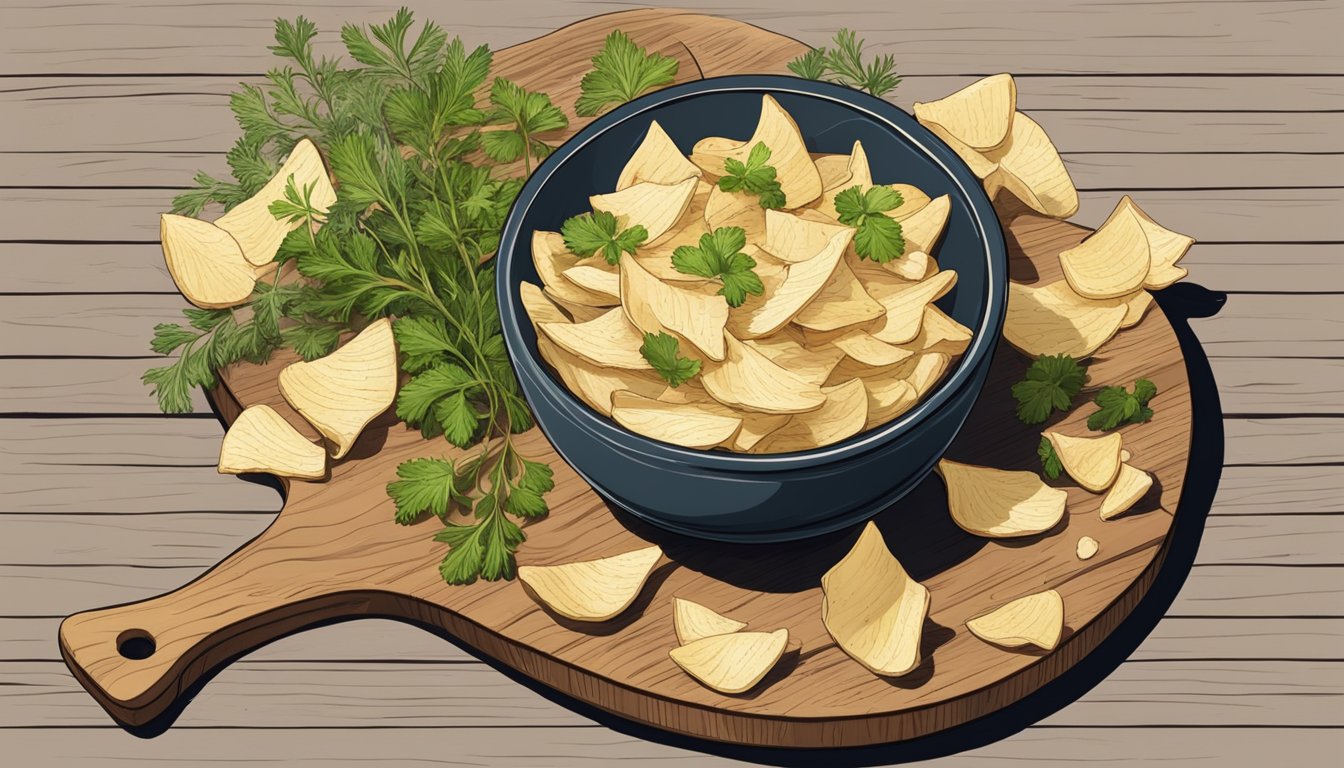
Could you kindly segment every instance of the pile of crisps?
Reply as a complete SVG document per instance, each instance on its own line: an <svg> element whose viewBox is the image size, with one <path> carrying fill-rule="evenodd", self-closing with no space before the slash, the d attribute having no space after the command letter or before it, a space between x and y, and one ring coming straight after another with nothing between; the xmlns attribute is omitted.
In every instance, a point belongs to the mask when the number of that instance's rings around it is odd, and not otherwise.
<svg viewBox="0 0 1344 768"><path fill-rule="evenodd" d="M1078 359L1089 356L1117 333L1138 323L1154 301L1149 291L1169 287L1188 273L1176 265L1195 240L1164 228L1125 195L1105 222L1081 244L1058 255L1066 280L1036 287L1011 282L1004 337L1015 347L1029 356L1066 354ZM998 74L977 82L941 100L913 105L916 118L949 145L982 180L991 199L1003 189L1040 214L1064 220L1078 211L1079 197L1058 153L1039 124L1016 110L1016 86L1011 74Z"/></svg>
<svg viewBox="0 0 1344 768"><path fill-rule="evenodd" d="M864 147L856 141L849 155L810 155L795 122L772 97L765 95L755 133L746 142L711 136L698 142L687 159L655 121L618 178L615 193L590 196L591 208L615 215L623 228L642 225L649 236L633 255L624 253L616 264L568 253L560 233L539 231L532 236L533 258L543 285L522 284L522 300L538 332L539 352L573 394L626 428L655 439L685 447L759 453L799 451L835 443L897 418L933 388L970 343L971 332L933 304L956 285L956 272L940 269L931 254L951 211L948 195L933 199L912 185L892 184L904 201L888 214L902 225L904 254L884 264L860 258L853 245L855 228L840 224L834 200L845 189L874 187ZM741 227L764 292L730 308L715 282L675 270L672 252L721 227ZM725 159L744 160L756 144L765 143L786 201L784 210L767 210L748 192L722 190L714 183L725 171ZM645 334L668 333L677 339L682 353L701 362L700 374L674 388L656 374L640 351Z"/></svg>

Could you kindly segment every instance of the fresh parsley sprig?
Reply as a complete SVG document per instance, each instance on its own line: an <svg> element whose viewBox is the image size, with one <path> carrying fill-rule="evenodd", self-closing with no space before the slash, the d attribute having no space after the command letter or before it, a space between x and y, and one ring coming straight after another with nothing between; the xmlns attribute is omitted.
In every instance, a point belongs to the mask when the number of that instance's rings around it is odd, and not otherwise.
<svg viewBox="0 0 1344 768"><path fill-rule="evenodd" d="M579 257L589 257L600 253L608 263L614 265L618 263L622 253L634 254L639 246L647 240L648 232L641 224L620 230L617 216L605 211L594 211L569 218L562 223L561 232L567 249Z"/></svg>
<svg viewBox="0 0 1344 768"><path fill-rule="evenodd" d="M593 69L584 76L580 84L581 94L575 105L575 112L581 116L595 116L603 112L610 105L630 101L648 91L674 82L678 69L678 63L675 59L655 53L647 53L645 48L637 46L623 31L615 30L607 36L602 50L592 59Z"/></svg>
<svg viewBox="0 0 1344 768"><path fill-rule="evenodd" d="M364 28L347 24L341 35L354 68L314 54L315 26L304 18L276 23L274 52L287 63L269 72L264 86L243 85L229 100L243 133L227 155L232 181L197 174L197 186L174 199L174 212L197 215L212 202L231 209L264 186L299 139L309 137L323 150L337 186L336 202L322 215L313 208L310 190L289 183L271 211L278 219L299 224L283 241L275 260L295 263L304 281L261 282L246 305L225 310L185 309L186 324L160 324L151 345L158 354L179 354L174 362L144 374L165 411L190 411L193 387L214 385L215 371L239 360L263 362L284 346L309 360L334 350L343 332L356 331L375 318L393 316L401 369L411 377L398 393L396 413L411 426L473 451L462 456L406 461L389 487L398 522L409 523L423 513L470 515L447 520L437 539L449 546L440 572L451 584L512 576L514 552L525 535L511 517L524 520L546 514L545 495L553 484L549 468L519 455L510 436L531 427L532 420L504 351L491 262L505 217L523 181L477 159L477 147L495 164L523 160L523 170L550 150L536 135L563 128L568 121L544 94L531 93L507 80L496 79L484 104L476 96L489 76L492 55L484 46L471 50L430 23L412 35L413 19L403 8L387 23Z"/></svg>
<svg viewBox="0 0 1344 768"><path fill-rule="evenodd" d="M1148 405L1149 401L1158 394L1155 385L1148 379L1140 378L1133 384L1132 391L1122 386L1104 386L1093 399L1098 406L1098 410L1091 414L1087 421L1088 428L1097 431L1108 431L1126 424L1136 424L1146 422L1152 419L1154 412Z"/></svg>
<svg viewBox="0 0 1344 768"><path fill-rule="evenodd" d="M679 342L676 337L661 331L657 333L644 333L640 353L658 375L674 389L699 373L701 366L701 361L680 356Z"/></svg>
<svg viewBox="0 0 1344 768"><path fill-rule="evenodd" d="M1042 437L1037 449L1037 454L1041 462L1043 474L1049 479L1054 480L1059 478L1063 469L1063 465L1056 452L1053 445L1048 438Z"/></svg>
<svg viewBox="0 0 1344 768"><path fill-rule="evenodd" d="M1086 367L1076 361L1070 355L1041 355L1029 366L1023 379L1012 386L1011 393L1018 403L1016 411L1017 417L1025 424L1039 424L1045 422L1053 411L1067 411L1087 380Z"/></svg>
<svg viewBox="0 0 1344 768"><path fill-rule="evenodd" d="M730 306L739 308L746 300L747 295L762 295L765 288L755 271L756 261L740 251L747 245L745 231L740 227L718 227L711 233L702 234L698 246L679 246L673 251L672 260L674 268L680 272L718 280L723 284L718 293L723 296Z"/></svg>
<svg viewBox="0 0 1344 768"><path fill-rule="evenodd" d="M834 204L840 223L857 229L854 239L855 251L862 258L885 264L904 254L905 244L900 223L886 213L902 205L903 197L899 192L889 187L880 185L870 187L865 193L860 186L856 185L837 193Z"/></svg>
<svg viewBox="0 0 1344 768"><path fill-rule="evenodd" d="M757 142L751 149L746 163L731 157L725 159L725 174L718 179L718 189L727 192L743 191L758 196L760 207L767 209L782 209L786 204L786 198L780 183L777 179L777 170L766 163L771 158L771 149L763 142Z"/></svg>
<svg viewBox="0 0 1344 768"><path fill-rule="evenodd" d="M492 124L509 124L512 128L483 132L482 137L482 148L491 159L504 164L523 159L525 177L531 173L531 158L544 159L554 148L535 137L536 134L563 129L568 126L568 119L560 109L553 105L546 94L528 91L512 81L502 78L496 78L491 88L490 101L492 108L487 120Z"/></svg>
<svg viewBox="0 0 1344 768"><path fill-rule="evenodd" d="M876 57L866 62L862 59L864 40L858 38L850 29L840 29L833 38L834 48L821 47L813 49L789 62L787 66L794 73L802 78L835 82L881 97L893 90L900 84L901 78L897 75L894 57L889 54Z"/></svg>

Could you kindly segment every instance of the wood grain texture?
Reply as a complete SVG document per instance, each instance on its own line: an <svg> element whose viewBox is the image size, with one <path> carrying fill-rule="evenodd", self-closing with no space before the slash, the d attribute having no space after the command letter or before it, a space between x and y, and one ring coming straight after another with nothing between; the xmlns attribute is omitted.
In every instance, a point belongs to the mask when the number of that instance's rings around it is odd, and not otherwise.
<svg viewBox="0 0 1344 768"><path fill-rule="evenodd" d="M441 555L419 526L392 527L382 487L399 461L443 448L383 419L367 432L348 461L337 463L327 484L292 484L284 511L259 537L181 590L141 604L76 614L61 624L61 651L79 680L121 722L142 723L155 716L201 673L233 654L328 617L385 614L431 623L512 668L606 711L680 733L731 742L809 747L883 743L922 735L990 713L1067 670L1121 622L1147 588L1160 565L1180 489L1189 442L1189 393L1175 339L1159 309L1102 349L1091 371L1095 382L1126 381L1144 372L1158 383L1164 420L1125 429L1127 445L1158 478L1158 489L1134 514L1103 524L1096 516L1097 498L1073 488L1067 528L1011 548L975 540L949 523L934 480L878 519L893 532L915 524L924 533L897 540L898 556L936 595L921 668L895 685L873 677L833 646L820 622L816 577L847 547L850 533L805 545L752 550L696 544L621 524L534 431L522 437L522 450L558 465L550 516L532 525L520 565L566 562L631 550L648 537L662 542L673 562L661 568L630 615L603 629L555 622L513 583L481 583L459 588L443 585L433 565ZM738 698L716 694L687 679L665 656L670 636L669 597L675 593L725 607L760 629L786 625L801 650L755 690ZM621 28L661 50L682 44L700 73L777 68L801 48L792 42L746 26L705 18L644 13L622 16ZM1044 584L1065 594L1071 636L1054 652L1041 656L1003 652L974 639L961 628L967 618ZM496 72L551 92L559 104L573 97L572 62L537 53L594 48L610 20L600 18L496 56ZM1006 211L1017 277L1029 281L1059 279L1058 252L1079 242L1087 230L1018 213ZM998 399L983 398L963 434L995 434L1000 443L963 439L948 452L954 459L1030 463L1035 430L1024 429ZM215 392L227 419L244 406L267 401L301 424L279 398L274 380L283 358L264 366L232 366ZM1026 362L1006 348L997 356L988 391L1001 391L1020 376ZM128 629L155 638L156 651L140 662L121 658L115 649ZM1087 531L1107 538L1108 548L1084 566L1073 556L1073 541ZM1081 411L1057 426L1077 430ZM784 575L772 563L788 560L793 567Z"/></svg>
<svg viewBox="0 0 1344 768"><path fill-rule="evenodd" d="M880 0L859 0L827 7L797 0L739 0L728 6L712 0L684 0L679 7L732 16L814 44L824 43L841 26L868 32L875 51L894 53L908 74L1073 73L1179 73L1184 72L1341 73L1344 66L1332 29L1339 13L1333 4L1299 0L1252 0L1234 3L1190 1L1170 4L1081 5L1063 0L1039 0L1026 15L1021 8L991 0L963 0L947 7L940 3L894 5ZM0 73L258 73L275 62L264 50L272 41L272 18L304 14L324 30L319 42L331 45L342 23L382 23L392 9L360 0L289 0L260 8L240 2L154 0L129 7L92 5L75 12L37 3L9 11L0 41ZM423 1L406 3L422 18L436 18L495 47L515 44L591 15L642 6L640 2L558 2L541 5L527 0L455 4L448 19L437 4ZM43 43L56 35L82 42L78 47ZM1210 33L1210 15L1216 17L1217 33Z"/></svg>
<svg viewBox="0 0 1344 768"><path fill-rule="evenodd" d="M26 764L34 768L66 768L71 765L140 763L151 759L173 765L243 764L260 756L303 768L327 768L332 765L386 765L391 754L408 764L498 765L513 768L581 768L654 764L668 768L716 768L755 765L678 748L660 745L598 727L527 728L507 725L473 729L451 729L413 725L394 729L252 729L242 739L235 729L179 728L149 742L130 738L105 727L15 731L6 734L6 744L20 754L31 757ZM955 765L989 766L1051 763L1084 764L1120 754L1136 762L1149 760L1215 767L1264 765L1282 757L1284 745L1290 743L1300 756L1331 755L1340 748L1338 732L1307 728L1164 728L1158 729L1102 728L1031 728L1007 740L956 755Z"/></svg>
<svg viewBox="0 0 1344 768"><path fill-rule="evenodd" d="M1185 78L1186 92L1155 90L1142 78L1122 80L1070 77L1020 80L1018 108L1048 123L1051 138L1062 152L1240 152L1253 145L1261 152L1340 152L1339 130L1344 124L1344 114L1324 110L1339 101L1336 83L1319 78L1270 78L1251 86L1253 94L1219 95L1205 111L1192 115L1181 109L1192 92L1203 93L1203 84L1224 78ZM29 119L14 125L0 139L0 152L66 151L77 148L108 153L143 152L168 155L168 159L187 153L222 152L232 147L238 131L226 97L242 82L265 84L258 75L245 77L123 78L94 77L59 81L22 78L7 80L0 90L0 109L23 109ZM906 79L890 96L893 102L909 110L914 102L941 97L971 82L975 77ZM1253 100L1255 90L1295 95ZM1288 108L1272 108L1285 97L1294 99ZM1080 92L1090 93L1094 102L1075 98ZM134 112L123 108L129 99L139 106ZM1218 108L1236 97L1237 108ZM586 58L600 48L589 51L575 53ZM567 108L573 99L555 101ZM257 62L268 67L278 60ZM1228 89L1226 82L1211 87ZM783 71L782 62L771 71Z"/></svg>

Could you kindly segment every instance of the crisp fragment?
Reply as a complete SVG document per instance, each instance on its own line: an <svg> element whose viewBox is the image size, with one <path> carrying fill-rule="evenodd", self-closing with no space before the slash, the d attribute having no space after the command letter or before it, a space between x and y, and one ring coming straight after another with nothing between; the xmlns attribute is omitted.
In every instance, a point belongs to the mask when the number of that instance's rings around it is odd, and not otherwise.
<svg viewBox="0 0 1344 768"><path fill-rule="evenodd" d="M674 626L679 645L685 645L705 638L734 633L746 627L746 623L726 617L700 604L674 596Z"/></svg>
<svg viewBox="0 0 1344 768"><path fill-rule="evenodd" d="M723 227L739 227L743 229L749 242L759 242L764 238L766 210L759 205L758 198L742 191L726 192L716 186L710 191L704 213L704 219L707 232Z"/></svg>
<svg viewBox="0 0 1344 768"><path fill-rule="evenodd" d="M1117 209L1126 208L1139 220L1148 242L1150 254L1150 269L1144 281L1144 287L1150 290L1158 290L1168 287L1188 275L1188 271L1176 265L1194 243L1195 239L1168 229L1159 224L1138 206L1127 194L1122 199Z"/></svg>
<svg viewBox="0 0 1344 768"><path fill-rule="evenodd" d="M1150 249L1143 227L1131 208L1118 205L1102 225L1077 246L1060 252L1059 259L1066 279L1070 287L1080 296L1092 299L1110 299L1133 293L1142 287L1149 271L1150 261Z"/></svg>
<svg viewBox="0 0 1344 768"><path fill-rule="evenodd" d="M861 192L874 185L866 153L860 141L855 141L845 167L844 175L824 188L817 209L833 217L836 215L834 203L837 195L846 189L856 186L860 187Z"/></svg>
<svg viewBox="0 0 1344 768"><path fill-rule="evenodd" d="M778 453L807 450L839 442L862 431L867 419L867 393L862 380L852 379L844 384L820 388L826 399L821 408L791 416L788 421L765 437L754 449L758 452Z"/></svg>
<svg viewBox="0 0 1344 768"><path fill-rule="evenodd" d="M1146 494L1154 483L1153 478L1150 474L1127 463L1122 463L1116 478L1107 495L1103 498L1100 509L1100 519L1110 520L1126 512Z"/></svg>
<svg viewBox="0 0 1344 768"><path fill-rule="evenodd" d="M914 355L911 350L879 340L869 332L861 329L853 329L835 338L831 343L851 358L866 365L877 367L893 365Z"/></svg>
<svg viewBox="0 0 1344 768"><path fill-rule="evenodd" d="M1139 323L1153 303L1153 298L1150 293L1142 289L1120 297L1104 299L1091 299L1078 295L1064 279L1039 288L1042 293L1042 300L1057 307L1060 312L1071 315L1085 314L1098 309L1121 307L1125 310L1119 324L1119 329L1129 328Z"/></svg>
<svg viewBox="0 0 1344 768"><path fill-rule="evenodd" d="M219 309L241 304L249 298L256 282L256 273L236 241L229 233L213 224L189 217L164 213L161 217L161 244L166 264L175 283L185 298L198 307Z"/></svg>
<svg viewBox="0 0 1344 768"><path fill-rule="evenodd" d="M223 439L218 464L219 473L234 474L262 472L280 476L314 480L322 478L326 471L327 452L321 447L309 441L271 407L263 403L246 408L229 428Z"/></svg>
<svg viewBox="0 0 1344 768"><path fill-rule="evenodd" d="M1076 189L1056 149L1042 128L1025 114L1017 113L1013 119L1009 138L1001 147L986 154L989 160L998 166L986 180L987 187L1002 187L1034 210L1051 217L1064 219L1076 214L1078 207L1078 197Z"/></svg>
<svg viewBox="0 0 1344 768"><path fill-rule="evenodd" d="M988 190L988 182L998 168L998 163L988 158L981 152L971 147L958 139L946 129L935 123L930 123L925 125L931 132L949 146L967 165L978 178L986 180L987 192L992 200L994 193Z"/></svg>
<svg viewBox="0 0 1344 768"><path fill-rule="evenodd" d="M706 449L730 441L742 424L742 418L723 414L694 402L671 403L629 392L613 392L611 415L614 420L626 428L650 438L684 447Z"/></svg>
<svg viewBox="0 0 1344 768"><path fill-rule="evenodd" d="M869 429L891 421L915 405L919 396L912 384L904 378L874 376L862 379L868 394L867 417L864 429Z"/></svg>
<svg viewBox="0 0 1344 768"><path fill-rule="evenodd" d="M534 265L545 289L558 300L588 307L608 307L616 305L610 295L591 291L564 277L564 271L581 264L585 261L567 251L561 234L556 232L535 231L532 238L532 252Z"/></svg>
<svg viewBox="0 0 1344 768"><path fill-rule="evenodd" d="M845 356L845 352L834 345L804 345L804 337L793 332L786 331L768 337L745 341L746 345L761 353L772 361L811 383L820 385L825 382L838 362Z"/></svg>
<svg viewBox="0 0 1344 768"><path fill-rule="evenodd" d="M1047 486L1035 472L1010 471L966 464L942 459L936 467L946 486L950 512L955 524L970 533L991 538L1004 538L1034 535L1051 529L1063 518L1067 496L1066 491Z"/></svg>
<svg viewBox="0 0 1344 768"><path fill-rule="evenodd" d="M538 349L542 357L557 373L567 389L595 410L606 416L612 416L612 394L618 391L628 391L649 397L657 397L666 384L651 371L625 370L596 365L578 356L565 351L544 335L539 335L537 339Z"/></svg>
<svg viewBox="0 0 1344 768"><path fill-rule="evenodd" d="M919 281L932 276L939 271L935 260L926 253L916 250L912 250L907 240L907 251L900 257L879 266L904 281ZM881 299L880 293L870 288L869 292L876 298Z"/></svg>
<svg viewBox="0 0 1344 768"><path fill-rule="evenodd" d="M690 204L698 182L697 178L692 177L672 184L660 184L652 182L641 182L613 193L590 196L589 201L592 209L608 212L617 217L623 229L638 225L643 226L647 232L646 243L652 244L673 228Z"/></svg>
<svg viewBox="0 0 1344 768"><path fill-rule="evenodd" d="M729 317L729 307L713 284L667 283L655 277L634 260L622 260L620 267L619 290L626 316L635 327L644 332L655 333L665 330L687 340L711 360L723 360L725 354L724 329Z"/></svg>
<svg viewBox="0 0 1344 768"><path fill-rule="evenodd" d="M634 601L663 553L657 545L601 559L551 566L518 566L517 577L542 604L559 615L573 620L595 622L612 619L628 608Z"/></svg>
<svg viewBox="0 0 1344 768"><path fill-rule="evenodd" d="M721 403L766 413L799 413L819 409L827 399L820 388L775 363L766 356L729 335L725 335L726 355L723 362L706 361L701 368L701 382L707 392Z"/></svg>
<svg viewBox="0 0 1344 768"><path fill-rule="evenodd" d="M936 305L930 304L925 307L920 333L910 344L926 352L939 352L951 355L959 355L965 351L973 337L972 331L942 311Z"/></svg>
<svg viewBox="0 0 1344 768"><path fill-rule="evenodd" d="M904 344L913 340L919 335L925 315L925 310L934 301L948 293L956 285L957 273L953 270L944 270L925 280L911 284L882 298L881 302L885 311L881 321L875 325L872 334L878 340L892 344Z"/></svg>
<svg viewBox="0 0 1344 768"><path fill-rule="evenodd" d="M1064 627L1064 609L1062 597L1054 590L1047 590L1014 600L987 614L967 621L965 626L976 636L988 642L1007 648L1016 648L1032 644L1046 651L1052 650L1058 645Z"/></svg>
<svg viewBox="0 0 1344 768"><path fill-rule="evenodd" d="M1004 338L1016 348L1030 356L1066 354L1078 359L1091 355L1117 332L1127 313L1125 306L1107 306L1103 304L1081 305L1061 300L1046 290L1017 283L1010 283L1008 307L1004 327Z"/></svg>
<svg viewBox="0 0 1344 768"><path fill-rule="evenodd" d="M382 318L372 323L340 348L325 357L307 362L300 361L287 366L279 373L279 388L283 398L332 443L332 457L339 459L348 452L366 425L391 405L396 396L398 371L396 346L390 319Z"/></svg>
<svg viewBox="0 0 1344 768"><path fill-rule="evenodd" d="M942 195L908 216L900 219L902 233L906 246L906 253L917 252L932 253L935 246L944 231L951 209L950 195ZM902 260L898 259L887 263L888 267Z"/></svg>
<svg viewBox="0 0 1344 768"><path fill-rule="evenodd" d="M728 330L740 338L757 338L772 334L785 326L821 293L839 267L846 248L852 239L854 230L847 228L830 239L819 254L802 262L789 265L782 281L772 289L768 284L764 295L751 297L740 307L730 312Z"/></svg>
<svg viewBox="0 0 1344 768"><path fill-rule="evenodd" d="M633 370L650 370L651 366L639 351L643 343L643 337L639 330L629 321L621 308L617 307L609 310L595 319L580 323L541 323L538 328L561 348L596 365Z"/></svg>
<svg viewBox="0 0 1344 768"><path fill-rule="evenodd" d="M778 662L782 656L788 640L788 630L780 629L773 632L739 632L703 638L671 650L668 654L676 664L701 683L714 690L729 694L743 693L755 687Z"/></svg>
<svg viewBox="0 0 1344 768"><path fill-rule="evenodd" d="M822 189L820 176L809 154L797 124L771 95L762 96L761 115L752 137L743 143L715 137L702 140L695 145L690 160L704 171L716 177L724 174L724 160L730 157L745 163L754 144L762 142L771 150L770 165L776 169L778 180L789 208L796 208L809 204L820 196Z"/></svg>
<svg viewBox="0 0 1344 768"><path fill-rule="evenodd" d="M1115 432L1099 437L1075 437L1052 431L1042 433L1051 443L1065 471L1084 488L1096 492L1103 491L1115 481L1121 465L1120 454L1122 447L1122 434Z"/></svg>
<svg viewBox="0 0 1344 768"><path fill-rule="evenodd" d="M802 327L817 331L829 331L873 320L882 316L885 311L884 306L865 291L863 286L845 261L841 261L835 268L830 278L812 300L794 316L793 322Z"/></svg>
<svg viewBox="0 0 1344 768"><path fill-rule="evenodd" d="M830 242L849 231L849 228L831 221L820 221L803 216L776 210L767 210L764 214L765 233L762 248L776 258L791 263L806 261L820 255Z"/></svg>
<svg viewBox="0 0 1344 768"><path fill-rule="evenodd" d="M740 410L723 404L713 398L704 388L693 381L685 383L676 388L668 387L657 395L657 399L670 403L691 403L704 410L723 416L740 420L742 426L723 445L737 451L748 451L764 437L785 424L791 417L786 414L770 414L746 410Z"/></svg>
<svg viewBox="0 0 1344 768"><path fill-rule="evenodd" d="M310 189L309 200L317 213L324 214L336 199L336 192L331 183L320 153L311 140L304 138L299 141L274 176L253 196L233 208L215 221L215 225L229 233L236 240L248 262L256 266L262 266L272 261L286 235L303 224L302 220L294 221L277 219L269 210L271 203L284 199L284 192L291 176L296 190L301 194Z"/></svg>
<svg viewBox="0 0 1344 768"><path fill-rule="evenodd" d="M1099 550L1099 544L1096 539L1089 536L1082 536L1078 541L1076 547L1076 554L1079 560L1087 560L1096 555Z"/></svg>
<svg viewBox="0 0 1344 768"><path fill-rule="evenodd" d="M919 188L909 184L899 183L893 183L886 186L900 194L902 198L901 205L889 212L892 217L902 222L906 219L922 211L931 201L928 195Z"/></svg>
<svg viewBox="0 0 1344 768"><path fill-rule="evenodd" d="M948 354L937 352L923 352L915 358L912 363L907 363L907 376L908 380L914 388L917 396L922 397L940 380L950 364L951 359Z"/></svg>
<svg viewBox="0 0 1344 768"><path fill-rule="evenodd" d="M564 270L562 274L564 278L586 290L609 297L620 301L620 276L614 271L585 264L581 264Z"/></svg>
<svg viewBox="0 0 1344 768"><path fill-rule="evenodd" d="M1016 108L1016 85L1011 75L1004 73L983 78L944 98L926 103L915 102L913 110L916 117L923 125L938 125L967 147L984 152L997 147L1007 139Z"/></svg>
<svg viewBox="0 0 1344 768"><path fill-rule="evenodd" d="M554 323L566 323L571 322L570 317L564 313L563 309L546 295L541 287L529 282L523 281L519 288L520 299L529 318L535 326L543 322Z"/></svg>
<svg viewBox="0 0 1344 768"><path fill-rule="evenodd" d="M909 575L889 550L876 526L868 521L851 551L822 576L823 605L822 617L827 630L842 650L878 676L897 677L910 673L919 666L921 659L920 640L930 601L929 591Z"/></svg>
<svg viewBox="0 0 1344 768"><path fill-rule="evenodd" d="M652 182L658 184L671 185L689 178L701 176L701 171L683 155L672 140L657 121L652 121L644 138L620 173L615 187L618 192L641 182Z"/></svg>

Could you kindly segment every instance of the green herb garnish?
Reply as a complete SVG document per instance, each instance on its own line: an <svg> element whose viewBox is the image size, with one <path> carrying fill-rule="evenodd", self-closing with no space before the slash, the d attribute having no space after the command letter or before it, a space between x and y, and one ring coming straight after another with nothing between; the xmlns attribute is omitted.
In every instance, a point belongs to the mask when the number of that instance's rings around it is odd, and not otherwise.
<svg viewBox="0 0 1344 768"><path fill-rule="evenodd" d="M585 74L580 84L581 94L575 105L576 113L581 116L595 116L604 111L607 105L627 102L650 90L673 83L678 70L678 61L657 53L647 54L645 48L635 45L625 33L615 30L607 36L602 50L592 60L593 70Z"/></svg>
<svg viewBox="0 0 1344 768"><path fill-rule="evenodd" d="M314 54L315 25L303 18L276 21L274 53L287 61L260 87L245 84L229 100L243 133L227 156L233 181L197 174L197 187L174 198L173 212L196 215L213 202L229 210L265 186L298 140L310 137L323 152L336 182L337 200L321 217L311 204L311 191L290 183L270 210L278 219L299 225L282 242L275 261L295 261L303 282L260 282L246 305L224 310L185 309L186 323L158 325L151 346L159 354L179 354L175 362L144 374L165 412L190 411L192 388L215 384L215 370L241 360L262 363L283 346L310 360L332 352L343 332L358 330L374 319L392 316L403 371L411 377L398 394L396 413L410 425L472 452L457 457L403 462L388 489L400 524L429 513L445 518L445 528L435 538L449 547L440 572L451 584L512 576L514 551L525 535L514 519L546 514L545 494L553 484L549 467L520 456L510 435L531 428L532 420L506 357L494 292L493 257L501 227L523 180L496 165L522 160L522 170L551 150L536 135L566 127L567 119L545 96L496 78L484 105L475 96L490 76L491 54L485 46L470 50L432 23L412 34L413 18L404 8L384 25L343 27L341 37L356 67Z"/></svg>
<svg viewBox="0 0 1344 768"><path fill-rule="evenodd" d="M863 59L863 40L856 37L855 33L847 29L841 29L835 34L833 48L822 47L811 50L788 63L788 68L799 77L839 83L881 97L896 88L902 79L896 74L895 58L888 54L873 59L865 63Z"/></svg>
<svg viewBox="0 0 1344 768"><path fill-rule="evenodd" d="M762 142L757 142L751 149L746 164L734 158L725 158L725 174L718 179L718 189L727 192L743 191L758 196L760 207L767 209L779 209L784 207L786 200L774 167L766 164L771 156L771 150Z"/></svg>
<svg viewBox="0 0 1344 768"><path fill-rule="evenodd" d="M553 105L546 94L528 91L511 81L503 78L496 78L492 85L490 95L491 110L487 118L490 124L510 124L511 128L487 131L481 134L481 147L491 159L503 163L523 160L525 177L531 173L531 157L544 158L553 150L551 146L535 138L535 134L562 129L568 127L568 120L560 109Z"/></svg>
<svg viewBox="0 0 1344 768"><path fill-rule="evenodd" d="M643 343L640 348L640 353L658 375L666 381L674 389L700 372L701 361L687 358L680 356L679 342L675 337L662 331L656 334L645 332L643 336Z"/></svg>
<svg viewBox="0 0 1344 768"><path fill-rule="evenodd" d="M1042 437L1037 449L1037 453L1042 465L1043 474L1050 480L1058 479L1063 469L1062 463L1048 438Z"/></svg>
<svg viewBox="0 0 1344 768"><path fill-rule="evenodd" d="M740 251L747 245L745 231L739 227L721 227L700 236L699 246L679 246L673 251L672 260L674 268L680 272L718 280L723 284L717 294L724 296L729 306L738 307L744 303L748 294L762 295L765 288L755 271L756 261Z"/></svg>
<svg viewBox="0 0 1344 768"><path fill-rule="evenodd" d="M1054 410L1067 411L1087 379L1086 368L1067 355L1041 355L1027 369L1024 379L1014 384L1011 389L1011 393L1018 403L1016 412L1019 420L1026 424L1037 424L1045 422Z"/></svg>
<svg viewBox="0 0 1344 768"><path fill-rule="evenodd" d="M1094 398L1094 402L1099 406L1098 410L1089 416L1086 426L1095 431L1109 431L1125 424L1135 424L1150 421L1154 414L1153 410L1146 405L1157 393L1155 385L1149 380L1141 378L1134 383L1132 392L1122 386L1108 386L1101 389Z"/></svg>
<svg viewBox="0 0 1344 768"><path fill-rule="evenodd" d="M648 238L647 230L640 224L620 231L616 216L606 211L596 211L569 218L562 224L561 231L567 249L579 257L589 257L600 252L609 264L617 264L623 252L633 255L638 247Z"/></svg>
<svg viewBox="0 0 1344 768"><path fill-rule="evenodd" d="M854 240L855 250L860 257L882 263L886 263L903 255L905 247L901 225L885 213L902 205L903 197L899 192L886 186L872 186L865 192L857 185L841 191L836 197L834 204L840 223L857 228Z"/></svg>

